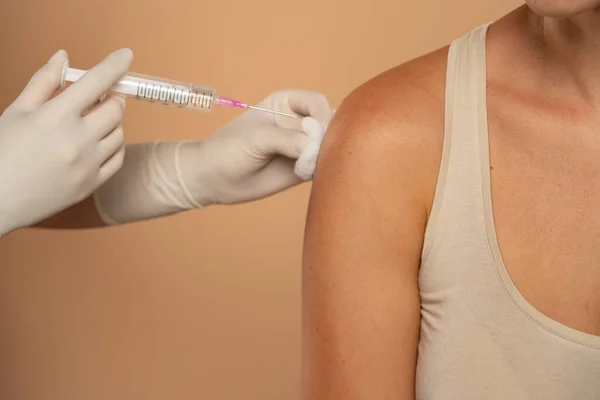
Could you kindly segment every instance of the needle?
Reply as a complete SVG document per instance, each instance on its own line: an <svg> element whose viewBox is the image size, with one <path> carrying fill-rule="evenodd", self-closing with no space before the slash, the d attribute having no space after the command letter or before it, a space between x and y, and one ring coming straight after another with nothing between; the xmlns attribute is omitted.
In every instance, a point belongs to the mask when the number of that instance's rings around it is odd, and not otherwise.
<svg viewBox="0 0 600 400"><path fill-rule="evenodd" d="M297 115L281 112L267 109L259 107L247 105L247 108L270 113L285 116L295 118L299 118L299 116Z"/></svg>

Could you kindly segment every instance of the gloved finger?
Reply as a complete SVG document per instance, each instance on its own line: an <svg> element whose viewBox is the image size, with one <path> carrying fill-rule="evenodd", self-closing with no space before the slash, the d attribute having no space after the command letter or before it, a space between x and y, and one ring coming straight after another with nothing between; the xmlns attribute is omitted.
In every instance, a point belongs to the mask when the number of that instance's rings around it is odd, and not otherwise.
<svg viewBox="0 0 600 400"><path fill-rule="evenodd" d="M112 131L121 124L124 116L125 105L125 101L123 98L116 96L110 96L91 111L84 117L84 121L91 131L95 139L98 140L102 139L108 133Z"/></svg>
<svg viewBox="0 0 600 400"><path fill-rule="evenodd" d="M274 128L276 129L266 129L261 132L262 134L255 143L256 143L258 153L262 156L281 155L290 159L297 159L305 148L308 142L308 137L304 132L288 129Z"/></svg>
<svg viewBox="0 0 600 400"><path fill-rule="evenodd" d="M68 59L67 53L63 50L60 50L51 57L49 61L36 72L22 92L11 106L16 110L27 111L31 111L37 108L49 100L52 96L60 87L62 71Z"/></svg>
<svg viewBox="0 0 600 400"><path fill-rule="evenodd" d="M276 157L271 162L271 163L261 170L260 175L257 177L259 182L256 184L257 188L265 192L272 193L291 187L302 182L301 178L294 174L295 161L284 157Z"/></svg>
<svg viewBox="0 0 600 400"><path fill-rule="evenodd" d="M105 95L102 96L97 100L90 106L81 114L81 117L85 117L86 116L94 110L101 104L102 104L107 97L106 93Z"/></svg>
<svg viewBox="0 0 600 400"><path fill-rule="evenodd" d="M125 145L122 145L113 156L106 161L101 167L99 172L97 185L100 187L116 174L120 170L123 165L125 153Z"/></svg>
<svg viewBox="0 0 600 400"><path fill-rule="evenodd" d="M100 158L104 163L108 160L123 146L124 142L124 137L123 130L122 126L119 126L99 142L99 148Z"/></svg>
<svg viewBox="0 0 600 400"><path fill-rule="evenodd" d="M78 81L74 83L58 97L51 102L58 107L63 107L79 114L92 105L122 76L127 72L131 63L133 56L132 50L126 49L121 49L112 53L101 62L87 72Z"/></svg>
<svg viewBox="0 0 600 400"><path fill-rule="evenodd" d="M280 111L297 114L302 117L307 117L309 116L318 120L322 123L326 123L331 114L331 109L325 96L320 93L304 90L284 90L275 93L269 97L265 103L266 107L273 107L276 111ZM288 129L302 130L302 118L293 118L276 115L274 120L278 126Z"/></svg>
<svg viewBox="0 0 600 400"><path fill-rule="evenodd" d="M323 123L327 121L331 116L332 110L326 97L322 93L300 90L296 90L288 92L288 103L291 111L303 117L311 117Z"/></svg>

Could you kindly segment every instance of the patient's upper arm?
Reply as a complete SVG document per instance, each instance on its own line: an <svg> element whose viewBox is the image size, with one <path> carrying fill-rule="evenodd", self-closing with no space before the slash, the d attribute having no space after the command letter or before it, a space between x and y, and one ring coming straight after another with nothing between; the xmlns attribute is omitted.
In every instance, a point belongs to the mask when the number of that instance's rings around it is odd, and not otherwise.
<svg viewBox="0 0 600 400"><path fill-rule="evenodd" d="M420 316L420 305L417 281L425 227L439 168L443 126L443 70L435 70L430 59L430 76L424 75L417 62L386 73L351 94L337 112L324 141L313 185L306 231L303 285L303 352L302 383L303 400L414 399L414 383Z"/></svg>

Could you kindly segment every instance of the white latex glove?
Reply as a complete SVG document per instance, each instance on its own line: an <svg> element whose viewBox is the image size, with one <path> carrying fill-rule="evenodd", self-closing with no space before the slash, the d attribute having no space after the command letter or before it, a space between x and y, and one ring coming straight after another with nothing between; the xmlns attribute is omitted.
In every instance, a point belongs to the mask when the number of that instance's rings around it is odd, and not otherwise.
<svg viewBox="0 0 600 400"><path fill-rule="evenodd" d="M295 161L311 142L320 141L321 130L319 125L328 123L332 113L327 100L322 94L300 90L285 90L273 94L258 105L262 107L313 118L293 118L274 115L252 110L248 111L203 141L141 143L128 145L123 168L118 173L96 192L94 197L98 212L105 223L112 225L159 217L212 204L234 204L259 199L281 191L303 181L294 171ZM307 171L315 158L314 149L318 144L313 143L302 170ZM310 137L301 130L309 127Z"/></svg>
<svg viewBox="0 0 600 400"><path fill-rule="evenodd" d="M198 206L213 204L230 204L251 201L274 194L301 182L300 177L294 173L295 162L310 141L303 129L303 119L280 116L249 110L202 142L182 144L179 154L179 168L182 180ZM332 110L325 96L319 93L301 90L285 90L274 93L258 105L262 107L312 118L326 125L331 118Z"/></svg>
<svg viewBox="0 0 600 400"><path fill-rule="evenodd" d="M67 61L67 54L60 50L35 74L19 97L0 117L0 236L16 229L32 225L86 198L111 177L121 167L123 159L123 134L121 126L124 110L124 101L111 96L83 116L85 112L98 103L99 98L128 70L132 57L131 50L123 49L113 53L62 93L51 99L56 90L60 87L62 71Z"/></svg>

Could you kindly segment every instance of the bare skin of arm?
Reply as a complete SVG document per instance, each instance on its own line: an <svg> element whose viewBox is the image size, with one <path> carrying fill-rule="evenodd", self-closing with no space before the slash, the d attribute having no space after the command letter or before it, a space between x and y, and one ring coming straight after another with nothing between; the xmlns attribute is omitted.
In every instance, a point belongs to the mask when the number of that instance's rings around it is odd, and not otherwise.
<svg viewBox="0 0 600 400"><path fill-rule="evenodd" d="M338 111L325 138L314 180L306 231L303 272L303 309L302 400L406 400L415 398L415 377L420 319L418 276L424 233L437 179L442 145L445 67L447 48L389 71L362 86L348 97Z"/></svg>

